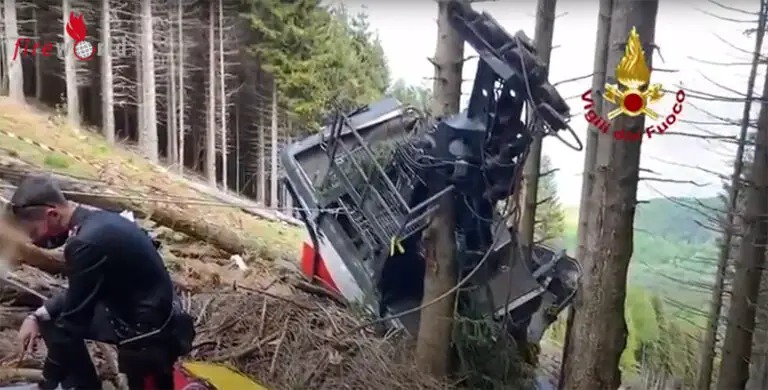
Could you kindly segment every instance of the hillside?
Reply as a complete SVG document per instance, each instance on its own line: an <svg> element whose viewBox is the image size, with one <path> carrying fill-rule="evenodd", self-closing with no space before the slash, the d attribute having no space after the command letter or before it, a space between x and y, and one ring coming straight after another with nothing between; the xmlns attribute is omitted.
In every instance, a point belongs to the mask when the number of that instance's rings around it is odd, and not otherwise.
<svg viewBox="0 0 768 390"><path fill-rule="evenodd" d="M657 198L638 205L635 218L634 252L630 270L629 282L647 288L656 293L665 296L673 296L687 303L698 304L709 298L708 292L703 288L695 286L695 282L708 283L713 273L716 233L705 227L709 224L706 215L711 214L720 207L721 200L715 197L710 198ZM567 225L565 237L566 247L572 252L576 245L576 232L577 210L571 209L566 220Z"/></svg>
<svg viewBox="0 0 768 390"><path fill-rule="evenodd" d="M57 116L31 106L15 104L6 99L0 99L0 129L71 154L83 160L78 161L61 153L49 151L5 134L0 134L0 147L14 157L50 172L59 173L106 186L124 196L134 196L133 203L147 214L151 214L154 208L176 208L182 213L196 214L193 220L204 221L212 234L225 232L234 234L251 256L249 260L266 264L271 260L286 258L295 258L298 252L298 243L301 230L285 224L256 217L199 192L160 166L151 163L127 149L108 145L100 135L67 126Z"/></svg>
<svg viewBox="0 0 768 390"><path fill-rule="evenodd" d="M705 198L657 198L638 205L635 220L635 229L655 235L664 237L668 240L676 242L684 242L694 244L702 244L709 243L717 237L717 232L703 227L713 225L706 219L712 214L723 207L723 201L717 197Z"/></svg>
<svg viewBox="0 0 768 390"><path fill-rule="evenodd" d="M98 134L66 126L58 115L0 99L0 203L11 193L18 178L29 172L52 172L59 179L78 184L81 191L68 191L70 198L88 200L87 205L118 204L132 209L140 217L137 221L162 243L162 255L185 305L196 318L197 336L191 358L197 361L224 362L232 365L271 388L337 389L344 386L376 389L372 384L392 375L382 383L399 382L404 388L437 389L446 387L416 370L397 337L383 340L364 332L343 335L365 320L315 288L310 288L295 272L295 262L302 232L300 228L256 216L197 189L186 180L158 165L152 165L126 148L108 145ZM25 316L39 304L38 294L48 296L66 286L66 281L54 274L23 263L7 274L6 278L35 290L36 294L0 283L0 384L38 381L44 349L20 357L16 345L16 330ZM115 358L108 346L97 344L91 350L104 379L114 378ZM239 248L246 265L238 264L231 252ZM11 234L1 229L0 245L5 245ZM157 216L170 213L178 223ZM25 262L28 251L16 254ZM42 143L43 148L19 139ZM213 236L226 236L228 240L216 240ZM49 147L59 149L65 153L51 152ZM55 258L55 252L46 252Z"/></svg>

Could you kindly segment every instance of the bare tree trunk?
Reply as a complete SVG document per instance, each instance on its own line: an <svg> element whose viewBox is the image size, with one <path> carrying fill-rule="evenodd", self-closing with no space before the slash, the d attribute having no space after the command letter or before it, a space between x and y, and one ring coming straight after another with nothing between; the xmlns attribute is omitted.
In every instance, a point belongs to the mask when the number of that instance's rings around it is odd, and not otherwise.
<svg viewBox="0 0 768 390"><path fill-rule="evenodd" d="M259 168L259 174L257 184L257 200L266 206L266 141L265 132L266 130L263 115L259 113L259 146L258 150Z"/></svg>
<svg viewBox="0 0 768 390"><path fill-rule="evenodd" d="M611 133L619 129L643 133L645 120L643 115L637 117L621 116L612 121L610 134L598 134L598 140L593 192L588 199L591 214L587 232L587 243L583 261L588 265L580 283L580 294L574 303L575 307L569 353L580 358L569 360L561 387L571 390L603 390L616 389L620 386L621 376L618 367L621 355L626 345L627 330L624 308L626 293L627 272L633 249L633 227L639 172L641 142L616 142ZM652 47L655 36L655 26L658 7L658 0L615 0L614 5L610 33L607 69L614 71L625 53L624 48L630 31L635 25L645 48ZM644 56L651 68L652 51L648 50ZM616 78L610 78L607 82L616 83Z"/></svg>
<svg viewBox="0 0 768 390"><path fill-rule="evenodd" d="M456 248L454 232L455 222L452 195L446 195L440 203L439 209L432 218L429 225L423 233L424 259L426 263L424 282L424 292L422 302L430 302L444 294L455 286L458 277L455 262L455 252ZM422 309L416 349L416 365L423 371L440 378L449 374L454 316L456 294L455 292L432 305Z"/></svg>
<svg viewBox="0 0 768 390"><path fill-rule="evenodd" d="M217 185L216 168L215 139L216 135L215 122L215 75L214 71L215 67L214 54L215 37L214 30L214 18L215 12L214 3L211 1L209 5L209 23L208 36L209 40L208 61L208 89L207 132L206 136L205 163L205 172L209 184L213 187Z"/></svg>
<svg viewBox="0 0 768 390"><path fill-rule="evenodd" d="M103 45L103 51L100 55L101 76L102 108L102 131L108 143L113 144L115 140L114 94L113 83L111 35L110 6L110 0L102 0L101 31L101 41Z"/></svg>
<svg viewBox="0 0 768 390"><path fill-rule="evenodd" d="M733 284L717 388L723 390L744 389L749 375L749 361L752 350L752 338L755 322L756 305L768 239L768 103L762 102L758 119L753 166L748 175L748 179L744 189L747 196L745 214L743 218L743 236L739 246L739 255L737 259L735 276ZM766 78L762 96L768 96L768 78Z"/></svg>
<svg viewBox="0 0 768 390"><path fill-rule="evenodd" d="M141 152L151 161L156 163L159 159L157 125L156 94L154 60L154 47L152 19L152 0L142 0L141 5L141 26L142 32L141 36L142 48L142 68L141 68L144 98L141 107L144 111L145 122L144 127L145 132L140 135L139 143Z"/></svg>
<svg viewBox="0 0 768 390"><path fill-rule="evenodd" d="M8 50L8 45L4 45L0 50L0 95L4 95L8 94L8 90L9 80L8 81L10 63L8 62L8 58L6 50ZM0 7L0 16L4 22L4 7ZM3 23L2 31L5 35L5 23Z"/></svg>
<svg viewBox="0 0 768 390"><path fill-rule="evenodd" d="M241 179L241 168L240 139L240 99L236 98L234 107L235 111L234 115L235 125L234 123L235 132L234 130L235 142L235 189L236 193L240 193L241 189L240 187Z"/></svg>
<svg viewBox="0 0 768 390"><path fill-rule="evenodd" d="M174 29L172 22L170 28L169 51L169 65L168 78L169 86L167 95L168 97L167 107L168 119L166 134L167 134L167 159L171 165L175 164L178 159L177 155L178 151L177 108L177 97L176 78L177 80L175 47L173 35Z"/></svg>
<svg viewBox="0 0 768 390"><path fill-rule="evenodd" d="M277 83L273 81L272 106L270 154L270 195L269 206L276 209L278 206L278 161L277 157L278 141L278 107L277 100L278 96L277 91Z"/></svg>
<svg viewBox="0 0 768 390"><path fill-rule="evenodd" d="M538 185L542 152L543 133L536 133L533 138L523 170L523 204L519 229L521 246L522 244L525 257L529 257L535 240L534 236L536 211L538 203ZM557 0L538 0L537 7L534 41L536 51L543 62L548 68L550 61L550 56L553 38L555 17Z"/></svg>
<svg viewBox="0 0 768 390"><path fill-rule="evenodd" d="M761 390L768 389L768 281L762 269L763 274L761 279L755 319L755 328L752 338L752 350L750 362L750 373L745 390ZM756 40L761 40L756 45L752 68L750 74L750 86L745 103L745 112L750 112L746 104L751 102L757 66L759 62L759 54L764 38L768 9L766 1L761 1L761 11L759 15ZM745 129L749 127L749 116L745 116L741 127ZM744 139L742 138L739 144L739 149L743 149ZM719 310L715 318L719 319L720 315ZM736 161L741 163L741 157ZM742 173L739 172L739 179ZM744 132L746 137L746 129Z"/></svg>
<svg viewBox="0 0 768 390"><path fill-rule="evenodd" d="M590 215L589 202L592 192L595 174L594 170L597 151L598 136L599 132L594 126L588 125L586 139L582 187L579 212L577 233L578 239L576 254L576 258L581 264L583 269L591 269L584 261L587 227ZM609 39L614 0L600 0L598 13L596 41L593 65L592 92L595 106L593 108L598 115L602 115L602 106L603 100L599 93L604 87L606 80L606 67L609 45ZM558 390L564 390L563 386L564 378L570 353L569 349L572 323L574 314L574 307L569 305L558 386Z"/></svg>
<svg viewBox="0 0 768 390"><path fill-rule="evenodd" d="M709 314L698 366L696 388L698 390L709 390L711 385L717 335L721 315L725 276L730 257L731 247L734 230L734 216L736 212L740 189L746 138L748 132L752 100L762 44L764 38L766 17L765 2L761 0L761 8L755 42L755 51L747 85L746 98L743 109L742 120L733 172L730 185L722 239L719 253L718 264L713 287Z"/></svg>
<svg viewBox="0 0 768 390"><path fill-rule="evenodd" d="M422 302L430 302L451 290L457 282L454 233L455 226L453 195L447 195L441 200L438 210L423 233L424 259L426 266L424 278L424 292ZM459 112L464 50L464 42L450 24L447 3L443 1L438 1L438 27L436 52L432 62L435 66L435 75L433 87L432 113L437 118L444 118ZM451 340L456 296L454 292L438 302L422 309L416 349L416 365L423 371L438 377L444 377L449 374L451 351Z"/></svg>
<svg viewBox="0 0 768 390"><path fill-rule="evenodd" d="M79 93L77 81L76 64L73 51L67 47L64 51L64 62L66 89L67 116L70 124L79 125L80 123ZM62 0L62 22L63 36L67 38L66 25L69 21L70 10L70 0Z"/></svg>
<svg viewBox="0 0 768 390"><path fill-rule="evenodd" d="M10 40L4 43L6 54L5 58L7 62L6 68L8 71L8 79L9 97L17 101L24 101L23 72L21 58L14 59L15 45L15 39L18 39L19 35L15 0L4 0L4 22L5 34Z"/></svg>
<svg viewBox="0 0 768 390"><path fill-rule="evenodd" d="M219 67L220 77L219 81L221 133L221 150L222 172L222 188L227 189L228 164L227 153L228 153L227 140L227 120L226 116L227 108L227 99L225 94L226 86L226 73L224 65L224 45L223 32L224 28L223 21L223 1L219 0L218 9L219 37Z"/></svg>
<svg viewBox="0 0 768 390"><path fill-rule="evenodd" d="M184 12L183 3L184 0L178 0L178 18L177 22L179 53L178 59L179 66L178 75L179 73L178 96L178 129L177 133L178 141L178 156L179 172L184 172L185 162L184 158L185 154L185 93L185 55L184 39L183 16Z"/></svg>
<svg viewBox="0 0 768 390"><path fill-rule="evenodd" d="M43 92L43 88L42 55L35 55L35 98L38 102L41 100ZM37 8L32 9L34 28L34 37L40 37L39 20L39 16ZM11 42L7 42L6 45L10 43Z"/></svg>
<svg viewBox="0 0 768 390"><path fill-rule="evenodd" d="M760 284L759 296L756 305L755 327L752 338L752 349L750 361L749 376L745 390L761 390L768 389L768 278L763 274Z"/></svg>
<svg viewBox="0 0 768 390"><path fill-rule="evenodd" d="M750 375L745 390L763 390L768 388L768 359L766 356L767 352L765 346L765 331L761 330L762 335L758 336L756 333L752 340L755 347L752 353L752 358L750 362ZM765 278L762 279L761 290L766 287ZM759 337L758 342L754 342L754 339Z"/></svg>
<svg viewBox="0 0 768 390"><path fill-rule="evenodd" d="M136 59L136 106L138 143L141 148L142 139L147 132L146 127L146 118L144 104L146 98L144 90L145 90L145 86L143 80L142 64L143 48L139 44L135 49ZM137 37L141 37L142 25L140 22L136 28L136 33Z"/></svg>
<svg viewBox="0 0 768 390"><path fill-rule="evenodd" d="M293 200L289 193L287 189L287 184L283 186L285 190L284 212L288 215L294 217L293 208ZM287 129L288 139L286 140L286 144L289 145L292 143L292 129L293 131L292 123L289 119L287 122Z"/></svg>
<svg viewBox="0 0 768 390"><path fill-rule="evenodd" d="M6 43L0 50L0 95L5 95L7 87L8 81L8 66L10 65L7 61L6 50L8 50L8 46ZM0 17L4 22L4 7L0 7ZM5 34L5 23L3 23L2 33Z"/></svg>
<svg viewBox="0 0 768 390"><path fill-rule="evenodd" d="M607 78L606 65L609 47L609 38L614 0L600 0L598 19L598 27L593 65L592 96L594 103L593 109L598 115L602 115L603 99L599 91L603 90ZM588 208L589 204L588 200L591 195L594 182L594 170L599 130L592 125L588 125L585 152L582 188L580 203L578 225L578 244L575 258L582 260L585 249L587 226L590 215Z"/></svg>

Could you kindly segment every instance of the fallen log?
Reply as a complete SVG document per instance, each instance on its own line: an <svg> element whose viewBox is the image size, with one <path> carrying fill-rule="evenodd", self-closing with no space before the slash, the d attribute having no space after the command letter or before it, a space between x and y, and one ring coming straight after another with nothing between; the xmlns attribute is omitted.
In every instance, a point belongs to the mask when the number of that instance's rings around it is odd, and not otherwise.
<svg viewBox="0 0 768 390"><path fill-rule="evenodd" d="M0 303L16 306L24 306L37 307L48 297L62 291L66 288L66 282L55 278L45 272L33 267L23 265L7 274L0 282Z"/></svg>
<svg viewBox="0 0 768 390"><path fill-rule="evenodd" d="M130 210L139 218L150 219L160 225L165 226L199 240L204 241L230 254L243 254L249 249L245 243L234 231L224 226L217 226L206 221L200 216L185 212L171 203L165 204L161 207L126 196L111 191L105 186L98 186L88 182L71 178L63 175L51 174L70 201L91 205L102 209L115 211ZM26 174L34 172L35 168L13 159L7 158L1 158L0 165L5 169L0 169L0 179L6 180L17 186ZM137 197L145 195L140 193Z"/></svg>
<svg viewBox="0 0 768 390"><path fill-rule="evenodd" d="M62 184L62 189L66 191L79 192L75 194L66 194L67 198L75 202L87 204L106 210L119 211L125 209L130 210L139 218L149 219L161 225L182 233L199 240L207 242L217 248L231 254L244 254L247 249L245 244L237 234L228 228L214 225L203 220L195 220L200 216L193 216L184 212L171 204L152 208L149 204L113 197L101 196L96 192L88 193L79 188L76 182Z"/></svg>
<svg viewBox="0 0 768 390"><path fill-rule="evenodd" d="M21 382L34 383L43 380L42 370L36 369L20 368L2 367L0 370L0 384L5 385L9 385L16 382Z"/></svg>
<svg viewBox="0 0 768 390"><path fill-rule="evenodd" d="M191 175L185 172L185 176L181 176L173 172L168 171L167 174L173 177L178 181L181 182L197 191L215 198L220 201L229 203L238 207L244 212L267 220L286 223L295 226L303 226L301 221L295 218L291 217L279 212L266 209L263 205L251 200L245 199L236 194L216 188L213 188L203 183L201 179L196 175Z"/></svg>

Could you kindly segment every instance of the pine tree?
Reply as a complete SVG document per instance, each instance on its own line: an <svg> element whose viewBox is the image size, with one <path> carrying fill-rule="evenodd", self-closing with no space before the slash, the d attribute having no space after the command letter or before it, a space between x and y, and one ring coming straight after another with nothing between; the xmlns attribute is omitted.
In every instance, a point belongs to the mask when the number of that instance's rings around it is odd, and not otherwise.
<svg viewBox="0 0 768 390"><path fill-rule="evenodd" d="M403 79L399 79L394 82L387 92L390 95L398 99L402 103L413 107L424 112L429 112L429 110L432 98L432 92L431 88L424 86L420 86L408 85Z"/></svg>
<svg viewBox="0 0 768 390"><path fill-rule="evenodd" d="M332 106L349 109L381 97L389 84L389 74L381 45L372 33L365 17L359 15L352 18L343 7L331 10L321 7L318 0L299 0L288 3L277 0L250 0L248 13L252 28L261 36L251 49L258 54L266 71L274 75L279 90L280 103L297 115L303 126L317 127L323 112Z"/></svg>
<svg viewBox="0 0 768 390"><path fill-rule="evenodd" d="M562 237L565 229L565 213L559 200L557 193L557 187L555 174L549 157L545 155L542 158L540 166L540 176L538 182L538 189L537 194L539 203L536 209L536 215L535 238L537 242L547 242Z"/></svg>

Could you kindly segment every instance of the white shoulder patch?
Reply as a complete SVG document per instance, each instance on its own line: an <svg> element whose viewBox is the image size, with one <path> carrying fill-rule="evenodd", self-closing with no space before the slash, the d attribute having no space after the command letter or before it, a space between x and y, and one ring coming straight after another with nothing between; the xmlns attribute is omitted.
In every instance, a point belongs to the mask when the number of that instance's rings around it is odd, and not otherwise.
<svg viewBox="0 0 768 390"><path fill-rule="evenodd" d="M125 210L120 213L120 216L132 222L136 222L135 221L134 213L132 211L128 210Z"/></svg>

